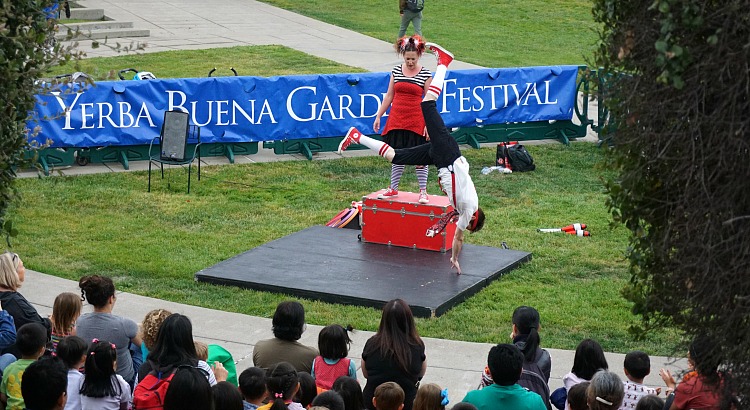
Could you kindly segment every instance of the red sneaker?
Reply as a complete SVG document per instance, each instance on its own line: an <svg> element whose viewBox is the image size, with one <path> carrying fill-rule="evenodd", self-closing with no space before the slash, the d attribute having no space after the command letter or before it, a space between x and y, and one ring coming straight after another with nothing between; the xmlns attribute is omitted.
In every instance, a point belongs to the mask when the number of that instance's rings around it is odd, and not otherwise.
<svg viewBox="0 0 750 410"><path fill-rule="evenodd" d="M340 154L348 148L353 142L358 144L362 135L360 131L358 131L355 127L351 127L347 133L345 137L340 143L338 149L338 153Z"/></svg>
<svg viewBox="0 0 750 410"><path fill-rule="evenodd" d="M379 199L385 199L394 198L398 196L398 191L393 189L389 187L389 188L385 190L385 192L380 193L378 196Z"/></svg>
<svg viewBox="0 0 750 410"><path fill-rule="evenodd" d="M441 46L437 44L427 42L426 46L432 53L436 55L437 59L438 65L443 65L447 67L453 61L454 57L452 53L451 53Z"/></svg>

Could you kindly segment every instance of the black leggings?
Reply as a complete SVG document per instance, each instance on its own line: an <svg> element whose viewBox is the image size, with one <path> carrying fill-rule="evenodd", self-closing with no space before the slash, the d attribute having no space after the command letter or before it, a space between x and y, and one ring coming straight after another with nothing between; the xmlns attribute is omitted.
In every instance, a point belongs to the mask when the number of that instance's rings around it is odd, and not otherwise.
<svg viewBox="0 0 750 410"><path fill-rule="evenodd" d="M430 101L423 101L421 104L423 114L430 139L429 143L410 148L402 149L395 149L395 154L392 163L399 165L429 165L433 164L439 168L446 168L453 164L453 162L461 156L459 146L446 127L436 107L436 101L432 100Z"/></svg>

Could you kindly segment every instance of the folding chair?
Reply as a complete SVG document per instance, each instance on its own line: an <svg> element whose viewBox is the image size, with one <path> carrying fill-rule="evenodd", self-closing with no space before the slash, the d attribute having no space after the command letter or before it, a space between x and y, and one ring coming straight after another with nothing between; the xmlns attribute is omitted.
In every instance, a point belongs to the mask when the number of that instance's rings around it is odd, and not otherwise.
<svg viewBox="0 0 750 410"><path fill-rule="evenodd" d="M160 135L152 140L149 147L149 167L148 192L150 192L152 163L160 163L162 180L164 177L164 165L188 165L188 182L187 193L190 194L192 164L197 158L198 180L200 180L201 159L200 154L200 127L189 124L189 114L181 111L166 111Z"/></svg>

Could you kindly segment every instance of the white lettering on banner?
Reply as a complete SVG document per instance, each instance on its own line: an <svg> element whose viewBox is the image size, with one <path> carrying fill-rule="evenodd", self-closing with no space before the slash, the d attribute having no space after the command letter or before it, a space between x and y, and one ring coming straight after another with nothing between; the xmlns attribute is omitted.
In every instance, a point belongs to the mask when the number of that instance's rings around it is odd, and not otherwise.
<svg viewBox="0 0 750 410"><path fill-rule="evenodd" d="M55 91L51 93L55 98L58 103L65 114L65 126L62 128L65 130L72 130L71 123L71 112L82 93L75 93L74 99L72 103L69 107L65 105L64 100L60 97L61 91Z"/></svg>
<svg viewBox="0 0 750 410"><path fill-rule="evenodd" d="M303 122L312 121L315 117L315 112L317 103L310 103L309 105L312 113L310 117L304 118L300 117L292 108L292 101L296 93L301 90L311 90L314 96L316 93L316 88L311 86L303 86L293 89L289 94L287 98L286 104L286 108L288 113L294 120Z"/></svg>
<svg viewBox="0 0 750 410"><path fill-rule="evenodd" d="M536 89L536 83L527 83L526 86L526 90L524 91L525 99L523 104L524 106L528 105L528 101L531 96L533 95L536 97L536 101L537 105L541 104L538 93Z"/></svg>
<svg viewBox="0 0 750 410"><path fill-rule="evenodd" d="M228 111L226 109L222 111L222 105L227 106L229 101L227 100L225 101L217 101L217 116L216 125L222 125L224 126L229 125L229 122L222 122L222 114L227 115L228 115Z"/></svg>
<svg viewBox="0 0 750 410"><path fill-rule="evenodd" d="M355 116L351 111L349 108L352 104L352 100L351 96L347 95L339 95L339 118L344 118L344 117L343 113L345 109L347 111L349 116L353 118L355 118ZM344 102L346 99L346 103Z"/></svg>
<svg viewBox="0 0 750 410"><path fill-rule="evenodd" d="M262 124L263 116L268 116L272 124L278 123L274 116L268 100L264 100L259 112L256 111L256 100L247 100L250 104L250 110L249 114L236 100L225 100L192 101L188 102L186 94L178 90L167 90L168 99L167 110L180 110L184 112L192 113L191 116L192 123L202 127L208 125L219 125L223 126L232 125L237 125L238 112L243 117L251 124L256 125ZM207 107L207 118L204 122L200 122L197 116L199 103L205 103ZM231 101L231 122L229 121L230 113L228 109ZM191 109L189 110L185 108L186 103ZM216 115L214 120L214 110Z"/></svg>
<svg viewBox="0 0 750 410"><path fill-rule="evenodd" d="M518 84L509 84L487 85L471 87L456 87L457 79L446 79L441 94L443 108L440 113L449 113L448 108L453 101L457 101L458 112L479 112L485 108L485 97L491 101L491 110L496 110L500 107L505 108L513 104L517 106L528 106L532 97L532 105L557 105L559 100L550 101L550 80L544 81L545 87L544 99L539 95L537 83L526 83L523 93L519 92ZM503 104L498 104L500 98ZM501 92L497 92L498 88Z"/></svg>
<svg viewBox="0 0 750 410"><path fill-rule="evenodd" d="M92 114L87 114L87 108L93 108L94 103L84 103L80 105L81 113L81 129L93 129L94 125L87 126L87 122L86 120L89 116L92 120L94 116L93 112Z"/></svg>
<svg viewBox="0 0 750 410"><path fill-rule="evenodd" d="M51 91L64 118L53 121L65 131L84 130L97 129L101 130L144 127L157 128L153 116L161 117L163 109L190 112L192 123L204 127L237 127L237 135L256 136L249 125L263 125L265 135L274 134L279 130L268 125L278 124L279 120L293 127L309 122L317 122L326 129L338 121L374 117L385 96L380 87L376 93L369 93L371 84L352 91L305 81L293 88L256 92L255 99L243 99L246 93L235 94L238 90L231 86L217 95L225 100L206 100L202 93L193 93L190 88L159 91L146 97L136 93L110 98L102 95L101 89L77 92ZM460 76L446 79L440 98L440 111L448 120L453 113L464 123L476 113L477 117L486 116L499 120L523 118L547 105L559 105L559 98L566 104L570 81L562 82L548 76L539 77L518 75L492 79ZM171 87L181 88L178 82ZM86 91L90 94L81 98Z"/></svg>
<svg viewBox="0 0 750 410"><path fill-rule="evenodd" d="M345 111L351 119L374 117L381 102L380 98L374 94L360 94L360 112L358 116L353 113L350 108L353 100L349 95L344 94L338 95L338 108L332 106L330 96L325 96L321 102L308 102L309 111L300 112L294 110L293 101L298 98L307 101L302 91L311 91L313 96L317 95L317 88L312 86L302 86L296 88L290 92L286 100L286 109L288 113L294 120L302 122L317 121L324 120L324 113L333 120L340 120L348 117L344 115ZM366 112L365 103L368 98L373 98L376 102L372 115ZM317 109L320 104L320 110ZM301 94L297 95L298 91Z"/></svg>
<svg viewBox="0 0 750 410"><path fill-rule="evenodd" d="M481 111L484 107L484 101L481 95L477 94L479 90L484 88L485 87L479 88L481 87L475 87L472 92L472 94L474 98L479 104L479 106L477 107L473 105L471 110L476 112Z"/></svg>
<svg viewBox="0 0 750 410"><path fill-rule="evenodd" d="M374 94L360 94L360 111L359 118L375 117L380 106L382 100L378 96ZM369 96L370 97L375 100L374 111L370 114L365 114L366 100ZM353 116L353 118L357 118L357 116Z"/></svg>
<svg viewBox="0 0 750 410"><path fill-rule="evenodd" d="M104 128L103 121L105 118L113 128L118 128L118 125L112 120L110 116L112 112L112 105L108 103L98 103L99 109L99 124L97 128L101 129ZM106 112L102 109L107 108Z"/></svg>
<svg viewBox="0 0 750 410"><path fill-rule="evenodd" d="M132 127L135 122L135 120L130 112L131 107L129 103L125 102L118 102L118 105L120 113L120 127L124 128L128 128ZM125 116L130 120L129 124L125 125Z"/></svg>
<svg viewBox="0 0 750 410"><path fill-rule="evenodd" d="M558 104L558 100L556 99L552 102L549 101L550 95L550 80L543 81L546 85L545 90L545 102L541 104L550 105L554 105Z"/></svg>
<svg viewBox="0 0 750 410"><path fill-rule="evenodd" d="M140 126L140 121L143 117L144 118L148 119L149 125L151 127L155 127L155 125L151 117L146 104L147 103L143 102L141 104L141 109L136 120L136 123L135 128L139 128Z"/></svg>
<svg viewBox="0 0 750 410"><path fill-rule="evenodd" d="M466 91L467 92L471 89L468 87L460 87L458 88L459 94L459 112L469 112L472 110L470 109L465 107L464 102L468 102L472 99L464 96Z"/></svg>
<svg viewBox="0 0 750 410"><path fill-rule="evenodd" d="M260 124L262 123L262 119L264 115L268 115L270 117L271 123L272 123L276 124L277 122L273 116L273 111L272 113L271 107L268 101L269 100L264 100L264 103L261 109L261 111L258 117L258 122L255 124ZM254 99L253 102L254 104Z"/></svg>

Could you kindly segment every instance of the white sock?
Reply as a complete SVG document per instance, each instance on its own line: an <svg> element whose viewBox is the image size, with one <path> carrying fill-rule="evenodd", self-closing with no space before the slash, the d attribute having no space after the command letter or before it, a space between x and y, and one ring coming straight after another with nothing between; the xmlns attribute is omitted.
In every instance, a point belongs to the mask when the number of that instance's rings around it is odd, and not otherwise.
<svg viewBox="0 0 750 410"><path fill-rule="evenodd" d="M428 90L427 94L431 94L438 98L442 90L447 70L447 67L444 65L438 65Z"/></svg>
<svg viewBox="0 0 750 410"><path fill-rule="evenodd" d="M376 152L381 156L388 159L392 159L392 154L390 158L387 157L389 151L395 153L392 147L385 143L381 141L362 135L360 138L359 143Z"/></svg>

